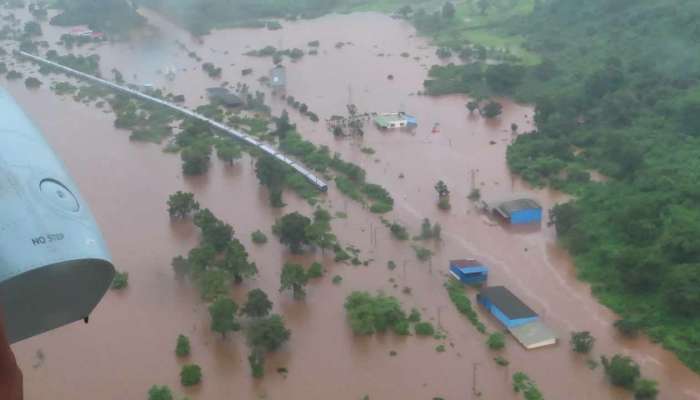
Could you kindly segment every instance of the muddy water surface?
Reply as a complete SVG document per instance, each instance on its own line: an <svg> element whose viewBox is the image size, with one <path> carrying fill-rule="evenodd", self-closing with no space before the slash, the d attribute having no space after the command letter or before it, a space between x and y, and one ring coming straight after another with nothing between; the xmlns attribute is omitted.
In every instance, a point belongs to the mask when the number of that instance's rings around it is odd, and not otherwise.
<svg viewBox="0 0 700 400"><path fill-rule="evenodd" d="M104 76L115 66L131 82L155 84L186 95L188 106L201 105L205 88L224 82L246 82L255 87L272 65L271 60L242 56L242 52L270 45L283 48L304 47L310 40L321 40L320 54L288 64L288 91L323 119L343 112L350 101L364 112L406 111L417 116L420 126L413 132L381 132L369 127L363 139L335 140L322 123L314 124L290 109L292 118L306 138L329 147L367 169L369 180L384 185L396 199L395 211L388 217L403 222L415 235L424 216L443 225L443 242L423 244L437 252L430 263L419 263L408 244L394 241L376 217L332 188L324 200L329 209L347 212L350 218L334 220L334 228L342 242L362 248L362 259L375 259L368 267L337 266L317 253L294 259L271 237L270 226L281 213L299 210L309 214L312 208L289 193L284 211L270 209L247 157L231 168L216 162L206 178L184 179L180 174L178 156L164 154L158 146L128 142L128 133L112 128L113 116L52 94L46 87L28 92L21 82L3 83L43 130L88 199L120 269L130 272L130 287L123 293L108 293L88 325L75 324L23 342L14 347L24 368L28 399L143 399L151 384L168 384L178 393L201 399L358 399L368 394L372 399L471 399L480 391L483 399L515 399L508 378L514 371L524 370L537 382L547 399L622 399L630 396L607 385L599 368L593 371L567 347L570 330L589 330L598 338L594 354L626 353L640 362L644 374L660 381L662 399L700 399L700 379L671 354L645 340L621 340L611 326L616 316L593 299L588 286L576 280L570 258L556 244L552 228L509 229L489 222L465 199L474 183L487 201L528 193L548 208L565 197L550 191L532 190L509 174L505 161L506 146L513 138L509 125L515 121L523 132L531 128L532 109L504 100L504 114L495 122L468 115L463 95L432 98L417 95L429 65L435 64L434 50L406 24L378 14L353 14L285 24L283 31L247 30L218 30L200 43L156 14L146 13L162 34L133 43L99 45ZM266 379L256 382L249 377L246 343L239 332L224 340L208 331L208 312L189 284L175 281L169 263L173 256L185 253L198 242L197 231L187 222L171 223L165 211L165 199L176 190L192 190L202 204L233 225L259 267L260 276L231 290L237 301L252 287L263 287L293 332L288 346L268 359ZM453 307L443 287L447 260L474 256L491 266L490 284L507 285L562 335L560 346L527 352L510 338L502 355L511 362L507 368L496 366L482 336ZM355 289L382 290L398 297L408 309L415 307L448 332L448 340L392 337L353 338L341 307L346 295ZM309 263L312 259L325 260L327 277L310 285L305 303L278 292L280 265L288 259ZM183 390L178 381L179 365L188 361L202 365L205 381L197 389ZM204 59L224 68L224 77L214 82L174 42L180 40ZM444 179L453 194L450 212L437 210L434 183ZM176 360L173 350L177 333L190 335L194 351L188 360ZM273 239L261 248L250 243L249 234L259 227ZM156 71L174 66L180 72L172 83ZM283 99L270 99L275 114L285 107ZM480 314L491 330L500 328L486 314ZM63 30L46 26L45 33L57 38ZM251 66L254 75L242 79L240 70ZM329 282L334 274L344 277L341 286ZM385 268L388 259L400 265L394 272ZM360 152L361 146L375 149L374 156ZM275 372L278 366L289 369L286 377ZM448 350L442 354L434 349L443 342ZM336 42L351 42L338 50Z"/></svg>

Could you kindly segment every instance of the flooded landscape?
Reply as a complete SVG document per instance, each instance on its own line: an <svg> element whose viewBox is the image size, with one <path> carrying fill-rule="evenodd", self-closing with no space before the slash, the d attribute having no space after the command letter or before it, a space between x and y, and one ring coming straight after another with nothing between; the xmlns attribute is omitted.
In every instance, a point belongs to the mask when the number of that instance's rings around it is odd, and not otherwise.
<svg viewBox="0 0 700 400"><path fill-rule="evenodd" d="M286 208L270 208L266 189L259 184L249 154L231 166L216 160L205 177L183 177L178 154L163 153L163 146L130 141L128 132L114 128L114 114L52 93L48 86L30 90L20 81L0 80L44 134L86 197L110 248L117 268L129 273L130 286L122 292L110 291L86 324L76 323L13 345L24 374L26 399L142 399L153 384L173 386L179 400L184 394L194 399L517 399L509 377L522 370L535 380L547 399L630 399L630 393L607 384L600 366L592 371L585 356L571 352L568 342L571 331L589 330L597 340L593 355L622 353L638 360L644 375L659 381L660 399L700 399L700 378L673 355L645 337L623 338L612 325L617 316L591 296L589 284L577 280L571 257L556 242L556 231L546 223L525 229L506 226L487 218L467 197L475 186L487 202L525 194L538 200L545 211L570 197L550 189L534 189L509 172L505 150L517 135L533 130L533 107L502 98L503 113L492 121L468 112L466 95L431 97L420 94L430 65L441 63L428 39L418 36L410 23L377 13L334 14L311 20L285 22L282 30L224 29L198 39L153 11L141 10L156 31L130 41L83 46L75 54L98 53L103 77L116 67L130 84L149 84L183 96L189 109L206 103L205 90L222 82L245 83L264 92L275 116L287 109L301 136L317 145L325 145L366 170L368 180L383 185L395 198L394 210L385 217L407 226L411 234L418 234L423 217L442 225L442 241L422 243L436 253L430 261L420 263L409 243L395 240L376 214L340 193L333 184L319 199L332 214L347 213L347 218L334 218L331 224L340 242L360 248L362 260L372 259L368 266L334 263L332 255L317 251L294 256L272 236L271 226L284 214L297 210L308 216L314 208L292 192L285 193ZM231 225L260 270L257 277L232 287L232 298L241 304L250 288L264 288L292 333L288 343L268 358L264 380L250 377L244 334L235 332L224 339L210 330L207 307L190 283L174 279L171 258L186 254L199 242L199 232L190 221L171 221L165 207L169 195L179 190L193 192L198 202ZM489 285L506 285L560 335L558 345L528 352L509 335L506 348L497 353L485 347L486 336L479 333L455 308L444 289L450 260L474 257L490 266ZM446 331L447 339L390 334L356 337L349 328L342 304L353 290L382 291L399 299L405 309L418 308L426 319ZM305 48L313 40L321 41L317 55L286 63L287 94L307 104L322 120L315 124L258 81L273 67L270 57L249 57L242 53L268 46ZM417 117L418 127L414 131L380 130L368 124L363 137L336 138L323 121L334 115L345 115L347 104L355 104L360 112L406 112ZM320 260L328 272L324 278L310 282L304 302L279 291L279 272L289 259L306 265ZM190 336L193 360L203 367L202 385L182 390L177 376L184 361L174 357L174 343L178 333ZM223 69L222 77L212 80L177 42ZM434 185L440 179L449 185L452 209L439 210ZM44 37L53 45L66 29L43 23ZM249 235L258 228L272 239L265 246L252 243ZM491 330L502 330L497 321L478 307L479 316ZM501 367L492 360L499 354L511 363ZM162 71L173 66L178 71L171 81ZM37 67L25 62L20 69L36 71ZM334 274L343 277L340 285L330 282ZM387 269L387 262L394 261L399 268ZM474 288L467 290L476 307ZM51 81L66 80L60 75L51 75ZM444 352L434 350L440 344L447 346ZM241 76L247 67L254 73Z"/></svg>

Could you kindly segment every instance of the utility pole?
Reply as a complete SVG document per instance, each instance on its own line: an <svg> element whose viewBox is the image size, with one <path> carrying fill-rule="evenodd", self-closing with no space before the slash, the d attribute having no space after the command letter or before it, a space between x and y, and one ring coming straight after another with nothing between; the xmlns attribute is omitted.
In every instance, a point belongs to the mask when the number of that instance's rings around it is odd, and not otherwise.
<svg viewBox="0 0 700 400"><path fill-rule="evenodd" d="M473 372L472 391L472 400L481 396L481 392L477 390L477 370L481 363L475 362L472 363L473 368Z"/></svg>

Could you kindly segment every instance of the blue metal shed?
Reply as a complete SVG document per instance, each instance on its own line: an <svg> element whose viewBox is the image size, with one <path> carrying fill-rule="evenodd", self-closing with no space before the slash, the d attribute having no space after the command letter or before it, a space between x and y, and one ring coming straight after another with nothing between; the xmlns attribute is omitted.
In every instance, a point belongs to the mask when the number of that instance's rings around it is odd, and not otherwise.
<svg viewBox="0 0 700 400"><path fill-rule="evenodd" d="M495 286L482 289L477 296L477 302L483 306L506 327L510 329L530 323L538 320L539 316L506 288L502 286Z"/></svg>
<svg viewBox="0 0 700 400"><path fill-rule="evenodd" d="M518 199L501 203L495 207L495 211L509 222L512 224L518 224L539 223L542 218L542 207L535 201L531 199Z"/></svg>
<svg viewBox="0 0 700 400"><path fill-rule="evenodd" d="M450 273L453 277L466 284L476 284L485 282L488 277L488 268L478 261L473 259L462 259L458 260L450 260Z"/></svg>

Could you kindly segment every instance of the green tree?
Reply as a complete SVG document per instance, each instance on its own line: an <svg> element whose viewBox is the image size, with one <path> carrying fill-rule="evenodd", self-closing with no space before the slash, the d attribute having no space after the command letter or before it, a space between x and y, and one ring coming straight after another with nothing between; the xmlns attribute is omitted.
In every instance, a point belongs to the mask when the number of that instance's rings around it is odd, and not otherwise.
<svg viewBox="0 0 700 400"><path fill-rule="evenodd" d="M190 342L188 337L184 335L180 334L177 339L175 352L178 357L184 357L189 356L190 352Z"/></svg>
<svg viewBox="0 0 700 400"><path fill-rule="evenodd" d="M199 203L194 198L194 193L178 191L175 193L170 195L167 204L170 217L181 218L185 218L193 212L198 211L200 207Z"/></svg>
<svg viewBox="0 0 700 400"><path fill-rule="evenodd" d="M281 195L282 195L282 188L287 172L286 166L271 156L264 155L257 159L255 167L256 175L260 183L268 188L270 192L270 202L273 207L280 207L284 206Z"/></svg>
<svg viewBox="0 0 700 400"><path fill-rule="evenodd" d="M466 105L467 110L468 109L470 114L474 114L472 113L479 108L479 104L477 101L471 100L473 101L469 101Z"/></svg>
<svg viewBox="0 0 700 400"><path fill-rule="evenodd" d="M285 138L288 132L296 130L296 126L290 122L289 114L285 108L279 118L274 118L274 122L276 127L273 134L281 139Z"/></svg>
<svg viewBox="0 0 700 400"><path fill-rule="evenodd" d="M324 273L323 266L321 263L315 262L313 263L312 263L307 272L307 277L310 278L318 278L322 277Z"/></svg>
<svg viewBox="0 0 700 400"><path fill-rule="evenodd" d="M200 383L202 378L202 374L200 366L193 364L186 364L188 365L183 365L180 374L180 378L182 386L192 386Z"/></svg>
<svg viewBox="0 0 700 400"><path fill-rule="evenodd" d="M267 242L267 236L261 231L259 230L255 230L251 235L251 240L256 244L263 244Z"/></svg>
<svg viewBox="0 0 700 400"><path fill-rule="evenodd" d="M366 292L362 292L354 291L346 299L344 306L353 333L360 335L370 335L376 332L384 332L390 328L396 333L402 335L408 334L408 319L400 304L396 298L380 294L375 297Z"/></svg>
<svg viewBox="0 0 700 400"><path fill-rule="evenodd" d="M307 230L311 223L311 219L296 212L285 215L275 223L272 229L274 233L278 236L281 243L287 245L293 253L301 253L304 245L311 244L307 235Z"/></svg>
<svg viewBox="0 0 700 400"><path fill-rule="evenodd" d="M315 209L313 223L306 228L306 236L309 242L316 245L321 248L322 252L335 246L337 242L336 236L332 233L330 224L331 216L327 211L321 208Z"/></svg>
<svg viewBox="0 0 700 400"><path fill-rule="evenodd" d="M242 309L242 313L252 318L257 318L266 317L270 312L273 305L264 291L256 288L248 292L247 300Z"/></svg>
<svg viewBox="0 0 700 400"><path fill-rule="evenodd" d="M251 348L266 352L275 351L289 339L291 332L285 326L282 317L276 314L264 318L253 320L249 325L246 334L248 344Z"/></svg>
<svg viewBox="0 0 700 400"><path fill-rule="evenodd" d="M248 258L248 254L245 248L238 239L234 238L228 245L225 250L223 258L218 266L231 275L236 283L240 283L245 278L251 277L257 274L258 270L254 262L250 262Z"/></svg>
<svg viewBox="0 0 700 400"><path fill-rule="evenodd" d="M666 281L664 291L665 297L672 308L674 312L689 317L696 317L700 316L700 264L686 264L682 265L677 265L673 267Z"/></svg>
<svg viewBox="0 0 700 400"><path fill-rule="evenodd" d="M440 198L449 196L450 192L447 186L444 181L440 180L436 184L434 187Z"/></svg>
<svg viewBox="0 0 700 400"><path fill-rule="evenodd" d="M592 349L595 342L595 338L587 331L576 331L571 333L571 337L570 342L573 351L579 353L589 353Z"/></svg>
<svg viewBox="0 0 700 400"><path fill-rule="evenodd" d="M223 270L216 268L208 268L198 277L197 282L201 297L206 301L212 301L219 297L224 296L229 293L229 275Z"/></svg>
<svg viewBox="0 0 700 400"><path fill-rule="evenodd" d="M209 209L203 209L195 214L193 221L196 226L199 227L202 232L202 243L211 245L216 251L223 251L229 244L232 240L234 232L232 227L215 217Z"/></svg>
<svg viewBox="0 0 700 400"><path fill-rule="evenodd" d="M183 174L189 176L200 175L206 173L208 170L210 162L211 151L211 147L208 143L196 142L182 150L181 154L181 158L183 162L182 168Z"/></svg>
<svg viewBox="0 0 700 400"><path fill-rule="evenodd" d="M497 64L488 66L485 73L486 82L493 91L498 94L512 94L515 89L522 81L525 75L526 71L524 67L516 65L504 64Z"/></svg>
<svg viewBox="0 0 700 400"><path fill-rule="evenodd" d="M42 84L42 82L38 79L34 77L29 77L25 79L25 86L30 89L39 88Z"/></svg>
<svg viewBox="0 0 700 400"><path fill-rule="evenodd" d="M148 396L148 400L173 400L172 392L168 386L160 386L154 385L149 389Z"/></svg>
<svg viewBox="0 0 700 400"><path fill-rule="evenodd" d="M193 278L198 279L202 273L213 265L216 255L216 250L208 243L192 249L188 254L187 262L187 266L179 266L183 268L187 268L186 272Z"/></svg>
<svg viewBox="0 0 700 400"><path fill-rule="evenodd" d="M490 334L487 340L487 344L490 349L493 350L499 350L505 347L505 336L503 333L499 332L495 332L491 334Z"/></svg>
<svg viewBox="0 0 700 400"><path fill-rule="evenodd" d="M34 21L29 21L24 24L24 33L29 36L40 36L42 35L42 31L41 26L40 24Z"/></svg>
<svg viewBox="0 0 700 400"><path fill-rule="evenodd" d="M433 326L430 322L424 321L425 322L420 322L416 323L414 328L415 330L416 335L423 336L431 336L433 335L435 331Z"/></svg>
<svg viewBox="0 0 700 400"><path fill-rule="evenodd" d="M442 10L442 17L446 19L450 19L454 18L456 12L456 8L452 2L448 1L443 5Z"/></svg>
<svg viewBox="0 0 700 400"><path fill-rule="evenodd" d="M178 278L181 278L190 274L190 265L187 259L181 256L177 256L172 259L171 264L175 273Z"/></svg>
<svg viewBox="0 0 700 400"><path fill-rule="evenodd" d="M489 101L481 110L481 114L488 119L492 119L498 117L502 112L502 105L495 101Z"/></svg>
<svg viewBox="0 0 700 400"><path fill-rule="evenodd" d="M237 331L240 329L240 324L236 321L235 316L238 306L234 301L227 297L219 296L208 308L211 319L211 328L213 332L221 333L223 338L225 338L228 332Z"/></svg>
<svg viewBox="0 0 700 400"><path fill-rule="evenodd" d="M404 18L408 18L408 17L413 11L412 7L409 5L405 5L403 6L397 10L397 13L403 17Z"/></svg>
<svg viewBox="0 0 700 400"><path fill-rule="evenodd" d="M303 299L306 294L304 288L308 281L308 277L302 265L298 264L286 263L283 268L281 273L280 280L281 286L280 291L292 289L293 297L298 300Z"/></svg>
<svg viewBox="0 0 700 400"><path fill-rule="evenodd" d="M640 376L640 369L638 364L629 357L618 354L615 354L610 360L605 356L601 356L601 362L604 367L606 375L607 375L613 385L620 386L630 389L632 389L636 381Z"/></svg>
<svg viewBox="0 0 700 400"><path fill-rule="evenodd" d="M264 370L265 360L264 355L261 351L257 350L253 350L248 357L249 364L251 369L251 373L254 378L262 378L264 375Z"/></svg>
<svg viewBox="0 0 700 400"><path fill-rule="evenodd" d="M241 158L242 154L241 148L237 144L230 140L229 140L219 142L216 146L217 153L217 157L222 161L230 164L231 166L237 160Z"/></svg>
<svg viewBox="0 0 700 400"><path fill-rule="evenodd" d="M657 382L649 379L638 379L634 386L634 394L635 400L655 400L659 392Z"/></svg>

